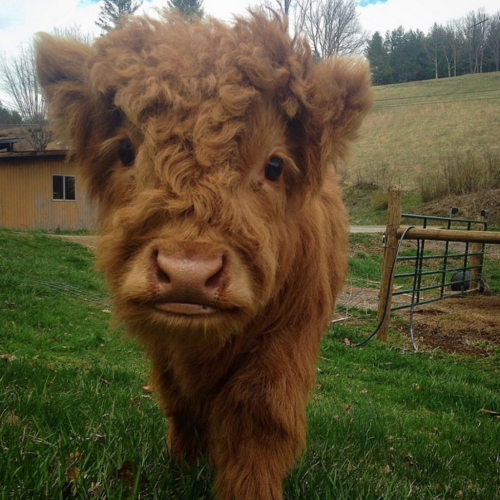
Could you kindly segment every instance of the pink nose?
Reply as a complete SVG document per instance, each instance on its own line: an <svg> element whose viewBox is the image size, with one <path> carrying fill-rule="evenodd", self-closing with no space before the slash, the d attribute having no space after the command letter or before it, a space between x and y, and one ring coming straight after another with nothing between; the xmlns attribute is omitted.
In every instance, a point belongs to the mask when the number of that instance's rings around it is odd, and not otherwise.
<svg viewBox="0 0 500 500"><path fill-rule="evenodd" d="M225 278L226 258L222 253L211 255L191 253L187 255L172 255L158 250L156 256L157 276L160 298L166 302L210 305L216 299Z"/></svg>

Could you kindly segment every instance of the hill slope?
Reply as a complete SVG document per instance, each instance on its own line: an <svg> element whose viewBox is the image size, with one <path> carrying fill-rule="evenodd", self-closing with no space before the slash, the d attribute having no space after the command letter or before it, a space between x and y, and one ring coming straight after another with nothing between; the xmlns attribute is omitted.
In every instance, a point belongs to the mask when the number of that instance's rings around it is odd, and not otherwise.
<svg viewBox="0 0 500 500"><path fill-rule="evenodd" d="M432 176L451 168L462 158L474 159L474 163L467 168L478 171L478 164L487 169L493 164L500 170L500 142L498 137L500 128L500 72L386 86L374 87L375 103L360 132L360 139L356 144L345 175L348 181L374 183L382 187L394 184L406 188L414 188L422 182L434 182Z"/></svg>

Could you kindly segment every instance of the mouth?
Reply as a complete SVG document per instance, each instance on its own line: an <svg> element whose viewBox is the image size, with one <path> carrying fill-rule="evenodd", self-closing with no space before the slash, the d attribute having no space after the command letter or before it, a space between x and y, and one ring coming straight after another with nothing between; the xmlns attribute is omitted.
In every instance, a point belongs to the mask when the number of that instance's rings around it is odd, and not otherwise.
<svg viewBox="0 0 500 500"><path fill-rule="evenodd" d="M172 314L190 316L205 316L215 314L218 310L215 308L206 304L193 303L175 302L158 302L154 305L156 309Z"/></svg>

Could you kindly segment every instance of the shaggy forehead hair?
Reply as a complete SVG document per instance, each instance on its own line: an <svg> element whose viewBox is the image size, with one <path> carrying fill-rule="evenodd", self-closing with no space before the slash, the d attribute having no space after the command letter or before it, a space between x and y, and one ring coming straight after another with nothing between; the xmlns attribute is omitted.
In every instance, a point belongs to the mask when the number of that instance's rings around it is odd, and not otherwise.
<svg viewBox="0 0 500 500"><path fill-rule="evenodd" d="M116 91L116 104L139 123L160 109L197 110L209 99L210 105L205 105L202 114L204 119L208 119L213 129L227 120L242 117L258 92L270 95L289 117L295 116L298 105L294 92L301 94L301 82L309 68L310 50L298 40L291 41L286 34L286 28L277 20L273 23L266 22L261 16L254 15L252 20L239 19L233 28L214 20L192 25L180 22L177 17L167 17L162 20L130 17L123 29L112 31L110 35L96 42L96 57L89 62L93 66L91 74L94 89L100 92Z"/></svg>

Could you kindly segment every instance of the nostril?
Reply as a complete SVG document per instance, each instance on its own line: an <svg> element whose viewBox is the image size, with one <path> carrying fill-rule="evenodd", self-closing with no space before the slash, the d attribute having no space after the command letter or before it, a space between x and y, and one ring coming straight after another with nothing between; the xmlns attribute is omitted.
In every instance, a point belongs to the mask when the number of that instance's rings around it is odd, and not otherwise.
<svg viewBox="0 0 500 500"><path fill-rule="evenodd" d="M170 283L171 280L167 274L159 268L158 267L157 273L157 277L160 282L166 283Z"/></svg>
<svg viewBox="0 0 500 500"><path fill-rule="evenodd" d="M226 265L226 256L222 255L219 259L220 259L219 267L213 275L209 277L205 283L205 287L210 288L216 288L221 286Z"/></svg>
<svg viewBox="0 0 500 500"><path fill-rule="evenodd" d="M159 282L170 283L171 280L162 259L159 255L159 251L155 249L152 256L153 266L154 271L155 269L156 276Z"/></svg>

